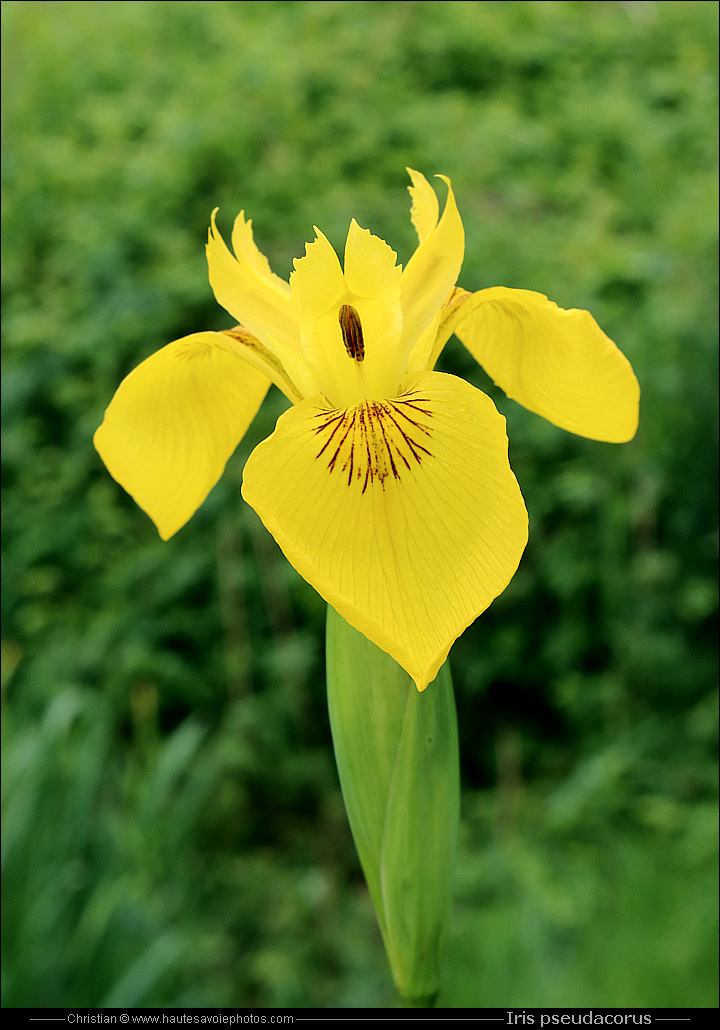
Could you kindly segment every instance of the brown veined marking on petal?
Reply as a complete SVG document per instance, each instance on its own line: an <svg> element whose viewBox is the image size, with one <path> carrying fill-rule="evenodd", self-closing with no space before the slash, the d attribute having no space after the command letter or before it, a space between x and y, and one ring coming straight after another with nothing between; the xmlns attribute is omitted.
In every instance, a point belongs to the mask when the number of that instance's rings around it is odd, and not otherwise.
<svg viewBox="0 0 720 1030"><path fill-rule="evenodd" d="M389 417L407 444L413 456L420 465L422 458L418 451L420 451L427 455L432 453L416 441L412 440L408 434L403 429L393 416L389 413ZM417 428L422 428L416 423Z"/></svg>
<svg viewBox="0 0 720 1030"><path fill-rule="evenodd" d="M350 449L349 458L343 467L343 472L349 465L348 480L348 486L350 486L352 481L353 470L354 460L354 438L351 442Z"/></svg>
<svg viewBox="0 0 720 1030"><path fill-rule="evenodd" d="M334 423L334 427L330 435L321 449L316 456L318 459L330 444L336 432L345 422L346 412L336 412L314 431L319 432L327 428ZM326 413L322 413L319 417L324 417Z"/></svg>
<svg viewBox="0 0 720 1030"><path fill-rule="evenodd" d="M378 415L378 423L387 452L395 479L399 479L399 473L395 465L392 454L392 449L386 435L382 417L386 410L384 406L375 404L372 412ZM401 457L410 468L403 454L398 450L399 457Z"/></svg>
<svg viewBox="0 0 720 1030"><path fill-rule="evenodd" d="M365 480L363 485L362 492L364 494L367 488L368 478L372 484L374 477L372 463L372 457L370 451L369 435L367 431L365 416L366 410L366 404L363 404L360 410L360 430L364 435L367 458L367 462L365 474Z"/></svg>
<svg viewBox="0 0 720 1030"><path fill-rule="evenodd" d="M362 327L358 312L352 305L342 304L339 310L338 318L346 351L350 357L360 363L364 360L365 351Z"/></svg>
<svg viewBox="0 0 720 1030"><path fill-rule="evenodd" d="M414 428L422 433L427 437L431 437L432 433L430 427L415 417L408 415L406 411L401 410L401 405L416 413L422 414L428 419L432 419L432 411L418 405L430 403L427 398L418 397L414 394L408 394L403 397L389 403L388 417L405 441L417 463L420 464L424 455L431 456L432 452L421 444L408 433L399 423L392 413L393 411L408 421ZM410 465L401 449L396 447L397 451L409 469Z"/></svg>
<svg viewBox="0 0 720 1030"><path fill-rule="evenodd" d="M328 435L315 458L319 458L333 446L326 468L331 472L339 470L348 473L347 485L351 487L353 480L362 481L361 494L378 481L385 490L385 480L391 476L397 481L401 479L403 471L412 469L411 458L419 465L425 457L433 453L416 438L421 432L425 444L432 435L431 429L419 416L431 419L431 411L418 405L429 403L425 398L404 398L387 402L366 401L354 408L341 411L324 411L318 414L319 424L313 428L318 435L328 431ZM400 404L413 413L401 410Z"/></svg>
<svg viewBox="0 0 720 1030"><path fill-rule="evenodd" d="M317 459L323 454L333 441L338 430L346 429L336 442L335 448L330 458L328 467L332 472L334 468L345 441L354 427L355 415L347 411L333 413L323 424L316 428L317 433L332 426L332 431L316 456Z"/></svg>
<svg viewBox="0 0 720 1030"><path fill-rule="evenodd" d="M421 432L427 435L431 435L429 428L410 416L406 412L401 410L398 402L394 402L394 407L397 414L401 416ZM430 412L424 412L424 414L430 416ZM422 411L422 409L414 409L412 410Z"/></svg>
<svg viewBox="0 0 720 1030"><path fill-rule="evenodd" d="M419 407L420 404L427 404L431 401L427 398L417 398L414 393L408 393L397 399L393 402L395 406L403 405L420 412L428 417L432 417L432 412L428 409ZM407 398L414 398L411 400Z"/></svg>
<svg viewBox="0 0 720 1030"><path fill-rule="evenodd" d="M350 418L350 422L344 434L338 443L335 451L328 464L329 471L333 471L343 445L349 434L352 432L354 437L355 416L355 412L353 411ZM351 439L351 449L353 444ZM346 418L348 413L346 411Z"/></svg>

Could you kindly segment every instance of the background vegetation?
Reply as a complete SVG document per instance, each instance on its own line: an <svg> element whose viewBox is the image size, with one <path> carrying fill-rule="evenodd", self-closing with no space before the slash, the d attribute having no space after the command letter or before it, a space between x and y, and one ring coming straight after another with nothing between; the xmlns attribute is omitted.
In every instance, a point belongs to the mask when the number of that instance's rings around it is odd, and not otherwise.
<svg viewBox="0 0 720 1030"><path fill-rule="evenodd" d="M511 587L453 648L464 782L462 844L444 1004L451 1006L716 1006L716 619L717 615L716 4L707 2L190 2L3 3L3 486L3 882L3 1001L12 1006L99 1005L373 1006L393 1003L394 993L342 808L329 737L323 682L323 603L292 570L239 494L244 458L269 433L285 401L275 390L202 511L167 545L100 464L90 439L120 379L146 355L181 334L232 324L208 287L203 245L213 206L226 233L240 207L253 218L259 244L283 276L318 224L339 247L352 216L392 243L405 261L413 248L404 166L452 176L469 243L461 284L471 289L500 284L543 291L563 306L588 307L634 363L643 391L640 432L629 446L602 445L567 435L506 400L454 340L441 365L489 391L508 420L512 462L531 513L531 543Z"/></svg>

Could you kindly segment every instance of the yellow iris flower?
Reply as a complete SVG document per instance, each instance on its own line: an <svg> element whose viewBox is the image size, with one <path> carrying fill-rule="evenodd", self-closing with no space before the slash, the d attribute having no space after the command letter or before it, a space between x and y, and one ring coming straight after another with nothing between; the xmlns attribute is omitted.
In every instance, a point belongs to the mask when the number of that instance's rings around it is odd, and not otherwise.
<svg viewBox="0 0 720 1030"><path fill-rule="evenodd" d="M508 396L562 428L595 439L618 442L631 439L637 428L639 387L628 361L585 310L562 310L540 293L494 287L471 294L456 287L464 253L464 232L450 183L442 218L435 192L422 175L410 170L411 215L420 243L403 270L387 243L351 221L342 267L332 246L318 229L287 283L275 275L253 241L251 224L242 211L234 223L231 254L212 220L207 249L210 282L219 303L240 323L233 331L196 333L175 341L145 360L122 381L93 440L110 473L152 518L164 540L181 528L204 501L255 415L272 381L292 402L270 437L255 448L244 469L242 492L295 568L347 621L394 658L423 690L435 677L456 637L503 591L516 570L527 541L527 512L509 463L505 421L486 395L459 378L432 370L453 331Z"/></svg>

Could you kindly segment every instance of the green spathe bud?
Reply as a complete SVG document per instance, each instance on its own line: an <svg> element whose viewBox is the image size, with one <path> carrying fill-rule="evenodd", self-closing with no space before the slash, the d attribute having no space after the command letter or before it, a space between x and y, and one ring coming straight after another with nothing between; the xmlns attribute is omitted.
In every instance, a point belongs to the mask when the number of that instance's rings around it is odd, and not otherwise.
<svg viewBox="0 0 720 1030"><path fill-rule="evenodd" d="M380 925L392 971L401 996L409 1004L432 1005L439 990L450 915L459 819L459 775L456 713L448 664L443 665L435 681L421 694L397 662L353 628L328 605L327 628L327 686L331 728L344 801L353 835Z"/></svg>

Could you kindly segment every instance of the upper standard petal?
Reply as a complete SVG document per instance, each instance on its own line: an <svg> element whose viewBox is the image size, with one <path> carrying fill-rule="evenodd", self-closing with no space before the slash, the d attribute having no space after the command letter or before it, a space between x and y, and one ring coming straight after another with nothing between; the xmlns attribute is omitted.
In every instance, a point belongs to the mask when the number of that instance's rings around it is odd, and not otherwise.
<svg viewBox="0 0 720 1030"><path fill-rule="evenodd" d="M400 396L388 401L369 401L336 411L319 398L309 399L283 413L273 434L253 451L244 470L243 493L299 573L348 621L402 665L422 690L433 680L457 636L501 593L515 572L527 540L527 515L518 485L508 463L505 423L488 397L460 379L439 373L425 373L405 378Z"/></svg>
<svg viewBox="0 0 720 1030"><path fill-rule="evenodd" d="M251 223L245 222L242 212L236 221L233 237L242 248L236 257L229 250L216 226L217 209L212 213L206 253L208 262L210 283L218 302L239 322L255 335L264 340L266 335L289 344L298 340L297 326L294 320L288 292L280 286L278 278L272 275L267 260L255 246L252 236Z"/></svg>
<svg viewBox="0 0 720 1030"><path fill-rule="evenodd" d="M289 299L290 291L289 284L273 273L266 257L259 249L254 241L251 218L246 220L242 210L235 219L231 239L234 252L238 263L256 276L261 283Z"/></svg>
<svg viewBox="0 0 720 1030"><path fill-rule="evenodd" d="M431 188L425 178L414 172L413 219L425 234L402 273L401 286L403 325L401 347L403 367L407 368L411 351L433 321L456 284L464 256L464 231L449 179L441 176L448 186L448 196L441 220L430 230L432 215L426 194ZM418 201L418 194L424 199Z"/></svg>
<svg viewBox="0 0 720 1030"><path fill-rule="evenodd" d="M290 278L291 293L294 306L299 313L300 339L304 359L314 373L320 392L335 403L350 390L355 380L352 365L341 360L345 352L337 314L348 290L339 260L334 249L323 233L316 228L316 239L305 246L305 255L294 262L295 268Z"/></svg>
<svg viewBox="0 0 720 1030"><path fill-rule="evenodd" d="M412 180L412 185L408 187L411 198L411 220L416 230L419 242L423 243L436 227L439 215L439 204L435 192L422 174L412 169L406 169Z"/></svg>
<svg viewBox="0 0 720 1030"><path fill-rule="evenodd" d="M290 280L293 299L300 312L301 342L304 356L316 376L322 393L335 406L341 407L369 396L379 398L396 393L401 373L398 360L402 318L400 299L401 270L396 263L396 255L385 242L352 221L346 242L344 271L331 244L318 229L316 241L306 245L306 255L295 261L295 269ZM363 355L361 363L355 360L345 346L340 321L341 308L352 307L363 339Z"/></svg>
<svg viewBox="0 0 720 1030"><path fill-rule="evenodd" d="M233 232L234 257L223 240L215 223L216 209L212 214L208 243L206 247L210 283L218 302L247 330L276 355L305 397L317 392L317 383L303 358L300 346L300 329L297 311L291 302L289 286L271 272L267 260L254 243L250 221L245 221L242 211L236 220Z"/></svg>

